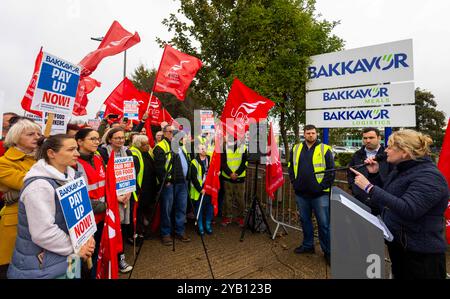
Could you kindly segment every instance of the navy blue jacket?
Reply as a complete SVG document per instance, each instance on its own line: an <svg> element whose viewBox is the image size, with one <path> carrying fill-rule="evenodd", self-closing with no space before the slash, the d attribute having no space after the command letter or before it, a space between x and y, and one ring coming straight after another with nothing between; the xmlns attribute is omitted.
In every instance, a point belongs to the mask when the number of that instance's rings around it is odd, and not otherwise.
<svg viewBox="0 0 450 299"><path fill-rule="evenodd" d="M379 204L382 218L394 237L394 241L401 245L406 250L421 253L445 253L447 245L445 238L445 224L444 213L447 207L449 194L446 180L433 163L429 157L415 160L411 160L399 163L385 182L383 188L376 186L370 192L372 200Z"/></svg>

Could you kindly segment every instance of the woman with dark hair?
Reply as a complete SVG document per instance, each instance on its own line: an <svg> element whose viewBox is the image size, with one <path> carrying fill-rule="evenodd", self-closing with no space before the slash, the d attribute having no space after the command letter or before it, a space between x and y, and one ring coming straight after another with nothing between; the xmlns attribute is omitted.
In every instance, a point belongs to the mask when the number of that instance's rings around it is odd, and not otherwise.
<svg viewBox="0 0 450 299"><path fill-rule="evenodd" d="M5 205L0 212L0 278L6 278L6 272L12 256L16 239L19 203L19 192L23 185L23 180L26 174L35 163L35 153L38 146L38 141L41 135L41 130L39 126L32 121L25 119L20 119L10 128L5 140L5 145L9 148L6 152L4 156L0 157L0 191L3 192L1 199Z"/></svg>
<svg viewBox="0 0 450 299"><path fill-rule="evenodd" d="M106 201L105 197L106 191L106 172L102 157L96 153L100 140L99 133L91 128L85 128L78 131L75 136L75 140L77 141L79 154L76 170L83 175L87 183L91 202L97 226L97 230L94 237L96 243L95 250L92 257L93 265L91 272L91 278L95 280L96 274L98 253L103 229L106 209Z"/></svg>
<svg viewBox="0 0 450 299"><path fill-rule="evenodd" d="M387 162L392 163L395 167L386 180L382 188L370 183L367 178L355 170L351 169L355 174L355 184L369 195L372 201L380 207L382 219L394 236L393 241L387 243L390 258L392 262L392 274L395 279L446 279L446 254L447 244L444 231L445 227L444 213L447 207L449 194L446 180L429 157L432 140L429 136L413 130L400 130L390 136L386 150L387 154ZM374 174L379 173L379 163L372 158L365 161L368 165L368 172Z"/></svg>
<svg viewBox="0 0 450 299"><path fill-rule="evenodd" d="M105 134L105 145L97 149L103 159L106 166L112 151L114 151L116 157L133 157L132 152L128 148L124 146L125 142L125 133L123 129L119 128L112 128ZM132 207L130 200L132 193L129 193L117 196L119 203L119 210L122 227L122 237L123 241L128 240L133 241L132 234L133 229L130 223ZM119 269L121 273L128 273L134 268L126 262L124 253L123 252L119 254ZM139 173L139 162L133 158L136 173Z"/></svg>
<svg viewBox="0 0 450 299"><path fill-rule="evenodd" d="M76 140L67 135L54 135L44 141L39 150L37 156L38 161L25 176L24 185L21 191L19 203L19 211L18 230L14 252L7 274L8 278L18 279L47 278L65 278L68 266L67 257L74 253L65 219L55 190L79 177L71 166L75 165L79 156ZM79 250L78 254L84 261L91 257L95 246L95 239L91 238Z"/></svg>

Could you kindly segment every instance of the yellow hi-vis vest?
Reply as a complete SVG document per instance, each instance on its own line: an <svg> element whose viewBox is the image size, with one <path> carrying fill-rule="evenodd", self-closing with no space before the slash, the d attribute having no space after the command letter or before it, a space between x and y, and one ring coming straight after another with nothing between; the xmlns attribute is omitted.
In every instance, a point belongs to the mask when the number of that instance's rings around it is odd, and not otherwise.
<svg viewBox="0 0 450 299"><path fill-rule="evenodd" d="M203 177L202 168L200 164L197 160L198 159L193 159L191 163L191 167L195 167L197 170L197 180L201 187L202 185L203 187L204 180L205 178ZM200 196L200 192L198 192L194 186L194 185L191 181L190 186L190 198L194 201L195 201L199 200Z"/></svg>
<svg viewBox="0 0 450 299"><path fill-rule="evenodd" d="M139 169L139 173L135 174L137 175L137 183L140 188L142 187L143 176L144 170L144 163L143 159L142 154L136 147L133 146L128 149L132 152L132 155L137 157L138 159L140 168ZM138 197L136 193L137 192L133 192L133 197L136 202L138 201Z"/></svg>
<svg viewBox="0 0 450 299"><path fill-rule="evenodd" d="M315 147L313 155L313 161L314 172L324 171L326 168L325 154L331 149L331 147L322 143ZM298 167L300 159L300 154L303 147L303 143L295 145L293 149L293 168L295 176L295 179L297 179L298 173ZM323 180L325 173L315 174L318 183L320 184ZM331 188L327 188L329 189L324 190L325 192L329 192Z"/></svg>
<svg viewBox="0 0 450 299"><path fill-rule="evenodd" d="M227 163L228 166L233 173L237 171L241 164L243 155L246 151L247 148L246 145L242 145L238 147L237 146L236 152L233 152L228 146L226 147ZM237 177L239 178L245 178L246 176L246 169L242 174ZM225 178L232 179L225 172L222 172L222 174ZM248 166L248 160L245 165Z"/></svg>
<svg viewBox="0 0 450 299"><path fill-rule="evenodd" d="M172 155L171 151L170 146L166 139L162 139L155 147L155 148L159 146L164 152L166 155L166 159L165 168L166 172L170 172L172 169L172 165L171 161L172 159ZM167 178L168 180L171 179L171 175L168 175ZM158 183L162 183L158 180L157 178Z"/></svg>

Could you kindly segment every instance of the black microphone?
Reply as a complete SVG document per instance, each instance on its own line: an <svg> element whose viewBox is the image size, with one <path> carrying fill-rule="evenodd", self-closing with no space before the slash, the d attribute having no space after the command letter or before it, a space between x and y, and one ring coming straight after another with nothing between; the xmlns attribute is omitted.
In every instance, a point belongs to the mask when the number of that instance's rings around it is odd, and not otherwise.
<svg viewBox="0 0 450 299"><path fill-rule="evenodd" d="M340 167L326 170L315 172L313 173L315 174L319 174L337 171L341 171L345 170L346 171L352 168L356 170L364 167L370 164L366 163L363 163L361 164L354 165L352 166ZM383 151L382 153L378 153L374 158L374 161L381 162L386 160L387 158L387 154Z"/></svg>

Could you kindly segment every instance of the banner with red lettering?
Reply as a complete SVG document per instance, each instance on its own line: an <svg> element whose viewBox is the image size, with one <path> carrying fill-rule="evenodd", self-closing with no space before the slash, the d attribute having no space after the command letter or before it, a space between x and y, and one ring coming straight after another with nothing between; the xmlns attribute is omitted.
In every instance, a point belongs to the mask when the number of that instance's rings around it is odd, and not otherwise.
<svg viewBox="0 0 450 299"><path fill-rule="evenodd" d="M129 32L122 27L118 21L114 21L110 27L108 31L102 40L98 48L94 51L85 56L79 64L83 67L82 76L87 76L94 72L101 61L106 57L115 55L120 53L140 42L140 38L138 33L136 32L133 34Z"/></svg>
<svg viewBox="0 0 450 299"><path fill-rule="evenodd" d="M260 95L245 85L236 78L233 82L230 92L221 116L221 121L225 128L226 133L232 135L238 139L242 139L249 128L250 123L259 122L266 119L269 111L275 104L274 102Z"/></svg>
<svg viewBox="0 0 450 299"><path fill-rule="evenodd" d="M123 250L122 237L119 209L116 191L116 181L114 167L114 162L115 158L114 151L112 151L106 169L107 172L106 177L106 195L107 207L104 227L102 235L98 257L96 279L118 279L118 253Z"/></svg>
<svg viewBox="0 0 450 299"><path fill-rule="evenodd" d="M266 191L269 197L273 200L275 199L275 194L276 190L280 188L284 183L283 171L279 155L278 147L273 130L272 122L270 125L270 131L268 137L268 149L267 153L268 153L266 168Z"/></svg>
<svg viewBox="0 0 450 299"><path fill-rule="evenodd" d="M173 94L179 101L184 101L186 95L186 91L199 70L202 66L202 62L197 58L176 50L169 45L166 44L153 89L154 92L165 92Z"/></svg>
<svg viewBox="0 0 450 299"><path fill-rule="evenodd" d="M34 110L31 109L31 105L35 90L38 78L43 55L42 46L36 58L35 63L33 74L33 75L28 86L25 94L22 100L21 105L24 110L39 116L42 117L42 111Z"/></svg>
<svg viewBox="0 0 450 299"><path fill-rule="evenodd" d="M438 162L438 167L441 172L447 180L447 183L450 187L450 121L449 121L444 138L444 139ZM449 199L448 205L445 212L446 226L446 233L447 243L450 244L450 197Z"/></svg>

